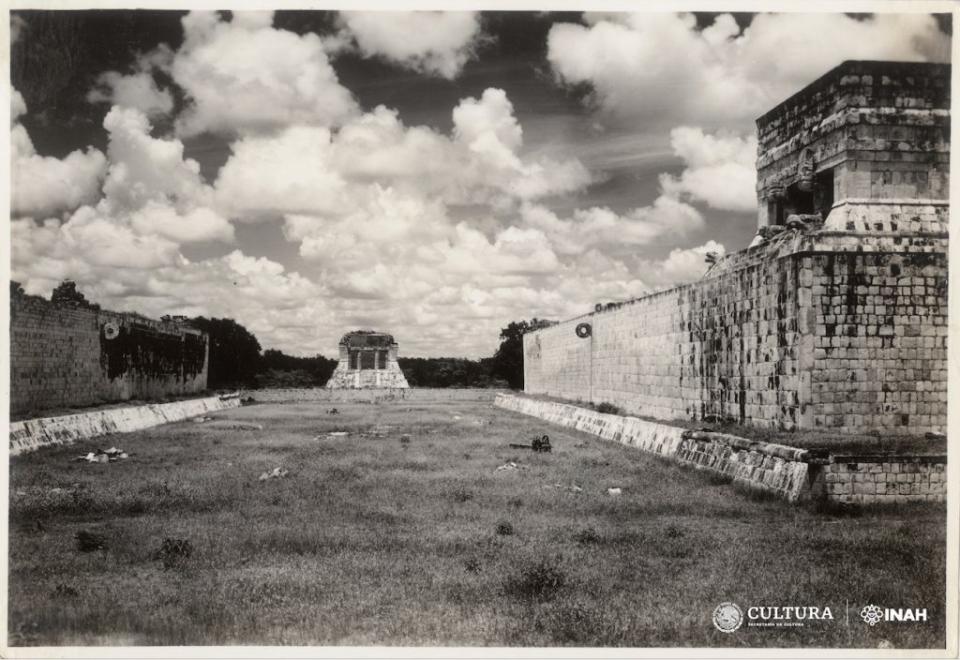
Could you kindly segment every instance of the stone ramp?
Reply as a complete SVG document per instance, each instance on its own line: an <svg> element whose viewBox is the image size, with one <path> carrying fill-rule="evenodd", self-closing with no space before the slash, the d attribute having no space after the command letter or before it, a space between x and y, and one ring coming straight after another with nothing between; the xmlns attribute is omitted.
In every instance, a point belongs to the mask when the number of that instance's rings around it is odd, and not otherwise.
<svg viewBox="0 0 960 660"><path fill-rule="evenodd" d="M852 454L807 450L777 444L751 440L723 433L690 430L634 417L606 414L573 405L507 394L497 394L494 405L617 442L688 465L730 477L734 483L773 494L790 502L812 499L848 505L877 505L919 502L941 503L946 501L946 476L947 456L943 454Z"/></svg>
<svg viewBox="0 0 960 660"><path fill-rule="evenodd" d="M769 492L792 502L809 497L811 492L808 474L807 451L786 446L749 440L725 434L691 431L682 428L632 417L601 413L573 405L506 394L497 394L495 406L535 417L633 447L675 461L728 476L736 483L758 490Z"/></svg>
<svg viewBox="0 0 960 660"><path fill-rule="evenodd" d="M114 408L84 413L14 422L10 426L10 455L14 456L33 451L45 446L70 443L112 433L132 432L208 413L240 406L240 395L229 395L202 398L168 403Z"/></svg>

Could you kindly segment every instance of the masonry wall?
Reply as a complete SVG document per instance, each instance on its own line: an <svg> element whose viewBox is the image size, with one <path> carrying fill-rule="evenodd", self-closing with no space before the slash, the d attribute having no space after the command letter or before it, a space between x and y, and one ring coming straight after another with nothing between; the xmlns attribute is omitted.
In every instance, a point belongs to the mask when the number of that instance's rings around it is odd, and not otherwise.
<svg viewBox="0 0 960 660"><path fill-rule="evenodd" d="M814 477L810 488L812 496L843 503L877 504L926 501L931 502L946 502L947 477L946 473L947 459L946 455L900 456L877 455L873 456L832 456L830 463L821 467Z"/></svg>
<svg viewBox="0 0 960 660"><path fill-rule="evenodd" d="M68 305L56 305L40 297L16 295L11 298L10 336L11 340L11 414L22 416L53 409L135 399L149 400L171 395L189 394L205 390L207 385L208 342L205 333L173 322L154 321L137 315L90 309ZM104 329L109 322L119 330L115 337L108 336Z"/></svg>
<svg viewBox="0 0 960 660"><path fill-rule="evenodd" d="M846 253L818 254L801 258L813 275L812 303L814 352L809 406L813 423L806 426L835 429L844 432L881 430L910 433L945 430L947 401L947 262L945 253Z"/></svg>
<svg viewBox="0 0 960 660"><path fill-rule="evenodd" d="M801 176L800 160L805 153L814 172L832 171L834 202L849 200L857 202L887 200L946 200L949 196L950 107L950 64L846 61L757 119L759 225L772 224L767 201L780 195L774 188L795 185Z"/></svg>
<svg viewBox="0 0 960 660"><path fill-rule="evenodd" d="M777 246L761 246L733 256L717 275L693 284L632 300L615 309L587 315L524 336L525 391L573 400L612 403L634 414L666 419L701 419L715 415L766 426L796 427L800 412L802 348L798 323L802 302L809 305L810 295L801 296L798 263L792 255L780 256ZM580 340L574 329L581 322L592 324L592 337Z"/></svg>
<svg viewBox="0 0 960 660"><path fill-rule="evenodd" d="M769 242L723 259L700 282L629 301L618 307L567 321L524 336L525 391L574 401L609 402L632 414L667 420L720 417L764 427L829 429L845 433L880 431L896 434L943 432L946 426L947 266L945 234L906 235L787 231ZM578 323L592 324L592 337L580 340L574 331Z"/></svg>

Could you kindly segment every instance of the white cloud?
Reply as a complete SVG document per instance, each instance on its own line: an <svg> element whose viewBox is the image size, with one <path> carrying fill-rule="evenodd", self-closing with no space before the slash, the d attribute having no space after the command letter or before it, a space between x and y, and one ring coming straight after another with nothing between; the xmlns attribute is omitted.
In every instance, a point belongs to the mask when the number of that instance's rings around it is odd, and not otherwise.
<svg viewBox="0 0 960 660"><path fill-rule="evenodd" d="M225 22L212 12L192 12L183 18L184 42L173 58L170 71L174 79L185 91L190 103L177 122L178 131L186 136L207 132L231 134L269 131L296 123L321 126L335 126L358 112L357 104L349 90L341 85L330 63L321 38L313 32L301 35L271 27L272 14L260 12L235 12L232 22Z"/></svg>
<svg viewBox="0 0 960 660"><path fill-rule="evenodd" d="M268 259L251 257L236 250L222 257L192 262L180 255L175 243L155 236L143 237L96 214L88 208L79 212L67 223L51 220L39 225L28 218L12 222L13 250L12 278L23 283L28 294L46 295L64 278L74 279L89 298L111 309L135 311L155 317L167 314L203 315L234 318L274 345L280 338L293 336L287 328L286 316L298 317L303 325L306 319L315 327L334 332L324 300L325 291L297 273L288 271L281 265ZM264 314L266 308L276 313Z"/></svg>
<svg viewBox="0 0 960 660"><path fill-rule="evenodd" d="M263 345L298 353L334 354L337 338L349 327L373 326L394 332L404 354L490 355L506 322L533 316L567 318L593 309L594 303L630 299L656 288L697 279L705 272L704 253L725 251L718 242L688 248L706 222L696 205L739 212L753 209L755 141L741 136L758 103L766 108L768 92L760 84L766 62L747 62L729 16L699 34L677 16L643 16L653 27L639 27L639 18L593 16L589 27L555 27L585 59L563 58L565 80L591 83L609 116L689 124L671 132L671 147L682 166L675 175L661 175L659 196L629 211L593 205L559 213L549 208L549 196L580 191L592 181L581 161L556 157L565 150L524 144L524 130L505 91L490 88L451 107L451 131L404 125L397 111L381 106L362 113L329 64L328 56L358 34L347 20L336 37L301 36L273 28L271 13L239 13L228 23L214 14L193 14L184 19L185 41L177 53L163 47L139 57L132 75L106 77L101 92L116 104L104 121L110 140L97 185L72 214L49 220L18 219L13 225L13 273L33 293L47 293L63 277L72 277L102 305L158 316L169 312L234 317L257 334ZM191 109L177 121L181 137L210 130L232 136L231 154L212 187L201 178L199 164L185 157L182 140L153 138L148 115L166 107L146 76L161 69L183 87ZM232 221L275 222L298 249L303 264L296 267L237 251L192 262L182 247L190 243L235 240ZM409 32L406 43L393 43L389 34L365 53L448 78L458 74L480 30L441 56L425 46L454 36ZM16 117L26 109L14 94L14 150L33 150ZM717 85L683 69L712 62L722 80ZM243 241L278 229L264 224L241 231ZM664 246L664 259L641 258L652 246ZM631 58L630 73L652 85L640 96L641 83L625 78ZM735 132L716 131L711 124L732 121ZM705 106L690 108L702 82ZM675 74L682 90L659 89ZM756 35L776 34L758 22Z"/></svg>
<svg viewBox="0 0 960 660"><path fill-rule="evenodd" d="M103 120L109 136L108 153L110 163L103 186L103 197L96 207L100 213L125 221L135 221L134 225L143 235L153 230L158 235L176 239L180 242L203 240L232 240L233 231L227 220L213 211L214 190L202 181L199 165L195 160L184 158L184 146L179 140L154 138L150 135L151 127L145 115L137 110L115 106Z"/></svg>
<svg viewBox="0 0 960 660"><path fill-rule="evenodd" d="M132 214L130 219L132 227L143 236L152 234L169 239L179 244L206 241L215 241L232 242L234 238L233 226L224 218L209 208L203 207L194 208L179 214L175 208L150 200L146 205Z"/></svg>
<svg viewBox="0 0 960 660"><path fill-rule="evenodd" d="M183 159L183 146L178 140L160 140L150 136L150 123L139 110L115 106L103 121L109 137L107 159L99 151L100 173L107 166L101 194L94 185L85 193L84 202L67 220L51 219L38 223L31 216L15 220L12 227L14 276L22 279L30 291L48 290L58 281L66 277L95 286L102 284L107 295L117 295L145 285L154 271L177 268L187 263L179 249L182 243L214 240L233 241L233 229L229 222L209 207L213 191L200 180L198 163ZM14 195L22 195L26 187L15 179ZM34 217L45 218L42 208Z"/></svg>
<svg viewBox="0 0 960 660"><path fill-rule="evenodd" d="M404 127L396 111L380 106L347 122L334 134L326 128L294 125L273 135L243 137L232 145L233 153L220 172L216 185L219 206L242 220L254 221L292 214L340 216L348 214L376 195L378 185L405 190L411 195L434 195L447 204L486 204L509 205L519 200L531 200L584 188L591 179L585 167L576 160L525 159L519 153L522 146L522 130L513 113L513 107L502 90L487 89L479 99L464 98L453 111L453 135L448 137L426 127Z"/></svg>
<svg viewBox="0 0 960 660"><path fill-rule="evenodd" d="M288 213L336 213L345 206L346 181L330 164L331 135L328 129L321 127L293 126L274 136L248 136L233 143L231 156L221 169L216 184L217 196L220 206L241 220L248 221L264 218L275 218Z"/></svg>
<svg viewBox="0 0 960 660"><path fill-rule="evenodd" d="M381 57L412 70L452 79L458 75L467 61L473 56L475 47L481 36L480 16L477 12L459 11L368 11L360 12L348 11L340 13L340 19L346 33L354 39L360 52L367 57Z"/></svg>
<svg viewBox="0 0 960 660"><path fill-rule="evenodd" d="M756 207L756 169L757 141L755 136L744 137L722 132L713 135L704 133L701 128L679 127L671 130L671 143L674 153L685 161L686 167L678 178L665 174L661 176L661 185L665 192L676 197L687 195L716 209L738 211L753 211Z"/></svg>
<svg viewBox="0 0 960 660"><path fill-rule="evenodd" d="M25 101L21 93L15 89L12 89L11 98L11 122L13 123L26 113L27 109Z"/></svg>
<svg viewBox="0 0 960 660"><path fill-rule="evenodd" d="M28 110L21 94L13 89L11 100L11 116L13 123L11 130L11 211L16 216L49 216L74 209L83 204L93 202L99 195L100 181L104 175L106 160L103 153L96 149L76 150L62 159L38 155L26 130L19 120Z"/></svg>
<svg viewBox="0 0 960 660"><path fill-rule="evenodd" d="M695 208L669 195L664 194L657 197L652 205L633 209L623 214L618 214L608 208L598 207L575 210L571 218L562 219L543 206L531 205L523 207L522 216L525 224L543 231L559 254L578 255L595 248L612 248L624 246L644 246L659 240L682 237L691 231L705 225L702 216Z"/></svg>
<svg viewBox="0 0 960 660"><path fill-rule="evenodd" d="M673 249L665 260L661 263L652 272L656 273L655 281L659 284L674 285L689 283L703 277L709 265L705 261L706 254L713 251L719 257L725 255L726 251L723 245L712 240L700 246L685 249L679 248Z"/></svg>
<svg viewBox="0 0 960 660"><path fill-rule="evenodd" d="M131 228L97 212L93 207L86 206L75 212L67 222L51 219L38 226L31 218L19 219L12 222L14 242L14 269L28 273L28 279L61 272L65 269L82 277L103 269L127 269L146 272L150 269L174 263L177 257L176 243L152 235L147 237L139 235ZM50 262L59 262L51 271Z"/></svg>
<svg viewBox="0 0 960 660"><path fill-rule="evenodd" d="M438 200L402 193L396 189L374 186L362 205L334 219L313 215L287 215L285 221L285 234L289 240L300 241L300 254L306 258L323 262L333 270L340 269L346 273L363 268L363 264L388 261L415 249L419 243L446 238L452 235L452 224L446 214L446 207Z"/></svg>
<svg viewBox="0 0 960 660"><path fill-rule="evenodd" d="M555 24L548 33L548 58L558 79L568 83L592 85L595 100L609 120L630 124L641 121L653 127L690 123L710 127L731 123L744 130L751 128L750 121L845 59L927 60L949 58L949 37L940 33L932 16L920 14L879 14L860 20L841 14L758 14L741 35L733 18L727 14L719 15L711 26L698 32L693 16L684 14L586 14L587 25Z"/></svg>
<svg viewBox="0 0 960 660"><path fill-rule="evenodd" d="M549 301L557 309L574 303L550 290L569 266L561 262L547 233L531 226L505 226L492 210L555 190L582 187L586 174L581 164L522 158L522 132L507 97L497 89L459 103L451 136L427 128L403 126L395 112L382 107L355 117L335 133L322 126L293 125L272 135L244 135L232 145L233 152L213 188L203 182L197 163L185 157L181 140L152 138L149 118L137 109L115 106L106 116L108 166L101 195L63 221L19 220L14 232L14 274L33 293L47 293L61 278L72 277L102 305L154 315L177 313L231 316L257 333L263 343L295 352L322 351L329 354L345 326L360 324L401 329L446 318L444 327L427 334L438 343L452 331L469 337L455 353L477 355L491 353L500 326L524 314L530 301ZM184 243L235 238L227 216L249 219L283 217L286 238L296 242L320 286L276 263L238 253L191 263L180 250ZM449 206L466 202L486 204L487 213L468 222L451 215ZM452 309L436 293L457 300ZM285 309L284 315L262 313L267 309ZM451 324L450 313L463 316Z"/></svg>
<svg viewBox="0 0 960 660"><path fill-rule="evenodd" d="M522 144L522 129L513 114L513 106L502 89L487 88L479 100L472 97L462 100L453 111L454 134L456 139L466 144L475 153L492 155L495 159L504 158L506 154L512 155Z"/></svg>
<svg viewBox="0 0 960 660"><path fill-rule="evenodd" d="M139 110L149 116L168 115L174 108L173 98L169 90L159 89L152 75L146 72L124 75L114 71L108 71L98 77L96 87L87 94L87 101L93 103L109 103Z"/></svg>

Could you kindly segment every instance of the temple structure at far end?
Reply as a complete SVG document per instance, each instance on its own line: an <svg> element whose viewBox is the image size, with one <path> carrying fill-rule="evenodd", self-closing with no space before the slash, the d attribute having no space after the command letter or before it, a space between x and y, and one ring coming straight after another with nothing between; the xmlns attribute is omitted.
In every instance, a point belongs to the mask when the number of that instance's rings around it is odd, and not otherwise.
<svg viewBox="0 0 960 660"><path fill-rule="evenodd" d="M326 386L330 389L359 389L363 388L404 389L410 387L397 361L398 346L392 335L371 330L357 330L345 334L339 343L339 363Z"/></svg>

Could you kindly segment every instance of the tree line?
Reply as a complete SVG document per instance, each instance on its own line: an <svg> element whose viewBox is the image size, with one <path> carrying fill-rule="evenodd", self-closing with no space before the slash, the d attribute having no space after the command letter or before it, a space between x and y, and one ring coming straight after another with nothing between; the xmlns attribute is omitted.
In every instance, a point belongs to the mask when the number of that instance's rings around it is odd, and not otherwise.
<svg viewBox="0 0 960 660"><path fill-rule="evenodd" d="M264 349L254 334L233 319L197 316L184 321L208 334L209 339L208 388L215 389L285 387L323 387L337 366L337 360L319 354L312 357L290 356L277 349ZM476 360L451 357L427 358L401 357L397 361L411 387L505 387L523 389L523 363L522 338L524 333L554 324L551 320L534 319L510 322L500 333L500 343L493 356ZM73 281L65 280L53 290L51 302L100 309L99 305L89 302ZM11 282L11 301L15 295L24 295L22 287L17 282Z"/></svg>
<svg viewBox="0 0 960 660"><path fill-rule="evenodd" d="M337 360L318 355L311 357L295 357L274 349L262 350L258 340L252 333L234 320L198 317L188 321L208 334L210 343L208 382L210 388L323 387L337 366ZM534 318L529 321L512 322L500 332L500 345L492 357L477 359L446 357L429 358L399 357L398 363L411 387L494 387L523 389L522 337L525 332L551 325L552 322Z"/></svg>

